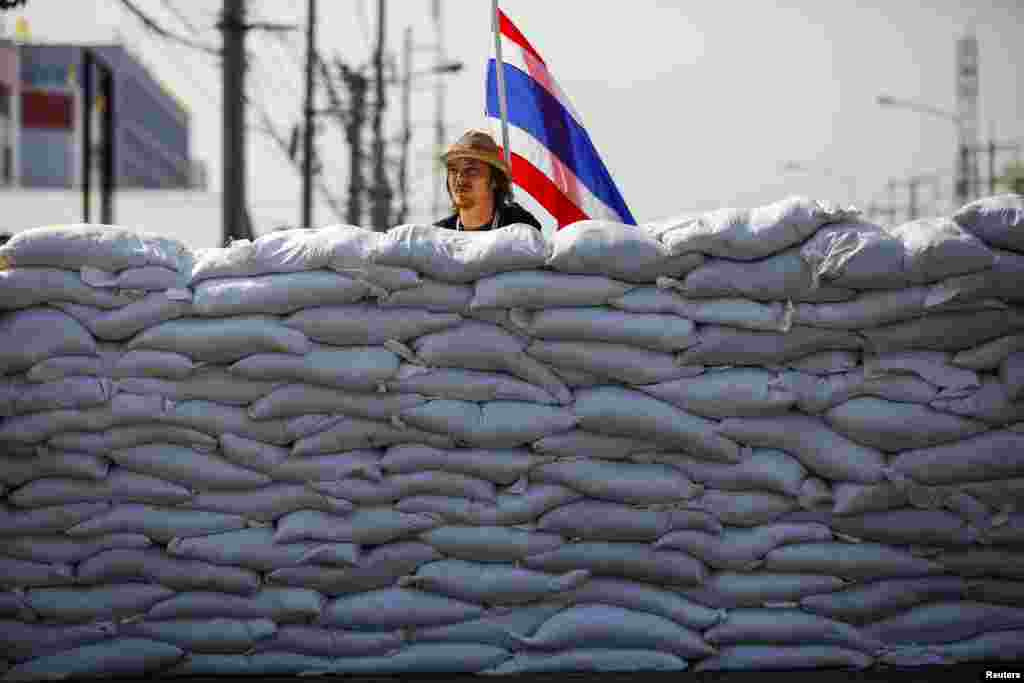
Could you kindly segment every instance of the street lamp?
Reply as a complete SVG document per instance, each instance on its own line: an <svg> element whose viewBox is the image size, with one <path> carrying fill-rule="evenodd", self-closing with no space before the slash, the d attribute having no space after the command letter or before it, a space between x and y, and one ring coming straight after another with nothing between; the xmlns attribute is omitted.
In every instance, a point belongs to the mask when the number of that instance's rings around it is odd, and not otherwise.
<svg viewBox="0 0 1024 683"><path fill-rule="evenodd" d="M846 191L851 204L856 205L857 199L856 178L852 176L836 172L832 168L804 162L794 161L785 161L779 166L783 172L819 173L822 175L840 180L846 187Z"/></svg>

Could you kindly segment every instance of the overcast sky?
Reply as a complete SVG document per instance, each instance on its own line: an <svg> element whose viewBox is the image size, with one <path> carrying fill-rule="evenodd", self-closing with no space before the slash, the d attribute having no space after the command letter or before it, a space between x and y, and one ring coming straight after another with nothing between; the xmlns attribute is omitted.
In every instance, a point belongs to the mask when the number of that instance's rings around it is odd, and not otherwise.
<svg viewBox="0 0 1024 683"><path fill-rule="evenodd" d="M956 139L952 121L903 109L878 107L876 99L882 92L955 112L955 40L971 27L980 41L980 119L982 136L1024 142L1024 93L1019 86L1024 56L1024 5L1017 0L991 0L964 7L959 1L801 0L630 1L502 0L501 5L545 59L579 114L636 219L641 223L695 210L763 204L794 193L863 205L890 201L887 181L930 172L944 174L938 213L949 208ZM193 155L209 162L214 190L220 186L220 71L216 59L154 37L115 0L29 0L27 9L5 15L8 29L19 14L29 18L33 40L123 40L192 110ZM446 54L467 64L462 73L448 77L446 109L449 139L468 127L486 125L483 115L484 68L492 48L488 0L442 0ZM253 96L265 103L282 131L302 116L302 31L296 31L288 48L263 32L251 32L247 45L256 58L249 79ZM249 144L249 198L258 221L299 219L299 175L269 139L252 132ZM357 66L370 60L377 16L377 0L321 0L317 39L321 50ZM434 100L430 77L421 77L413 94L413 220L431 219ZM431 68L435 38L429 0L400 0L387 4L387 43L398 61L405 27L414 28L414 72ZM219 44L220 36L214 27L221 4L218 0L133 0L170 30L189 35L183 16L208 44ZM341 197L347 180L346 149L339 129L328 126L319 140L329 179ZM259 20L304 23L306 1L250 0L249 15ZM399 88L390 87L389 134L398 135ZM338 220L320 204L313 223L323 226ZM782 171L784 162L803 162L808 172ZM901 206L907 193L903 189L890 198Z"/></svg>

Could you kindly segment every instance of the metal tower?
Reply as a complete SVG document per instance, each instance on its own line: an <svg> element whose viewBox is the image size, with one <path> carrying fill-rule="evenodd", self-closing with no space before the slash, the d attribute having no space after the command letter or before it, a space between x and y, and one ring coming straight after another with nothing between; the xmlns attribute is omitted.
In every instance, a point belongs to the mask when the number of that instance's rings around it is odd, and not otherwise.
<svg viewBox="0 0 1024 683"><path fill-rule="evenodd" d="M961 205L980 195L981 187L977 159L977 153L979 142L978 104L979 82L978 41L969 28L967 34L957 40L956 83L958 139L957 182L956 195Z"/></svg>

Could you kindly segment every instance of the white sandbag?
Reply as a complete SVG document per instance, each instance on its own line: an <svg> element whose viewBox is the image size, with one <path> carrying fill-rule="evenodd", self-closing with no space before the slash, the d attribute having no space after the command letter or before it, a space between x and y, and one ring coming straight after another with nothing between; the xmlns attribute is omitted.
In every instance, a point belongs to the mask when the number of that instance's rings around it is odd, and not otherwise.
<svg viewBox="0 0 1024 683"><path fill-rule="evenodd" d="M655 550L648 544L600 542L578 542L564 545L556 550L528 556L523 562L526 567L551 572L565 572L580 569L590 570L594 575L616 577L669 585L690 586L702 584L707 579L707 570L702 562L684 553L664 550Z"/></svg>
<svg viewBox="0 0 1024 683"><path fill-rule="evenodd" d="M833 592L843 587L846 582L839 577L812 573L781 573L759 570L751 572L716 571L711 573L699 587L686 589L680 592L685 597L714 608L762 607L768 604L797 601L806 596Z"/></svg>
<svg viewBox="0 0 1024 683"><path fill-rule="evenodd" d="M300 510L287 514L277 520L276 529L273 534L273 543L285 544L303 541L338 542L349 542L357 544L379 545L418 535L441 525L442 521L429 515L405 513L386 506L360 508L345 516L338 516L314 510Z"/></svg>
<svg viewBox="0 0 1024 683"><path fill-rule="evenodd" d="M767 552L763 567L768 571L781 572L802 572L827 574L860 580L923 576L943 572L942 565L893 547L875 543L811 542L783 546Z"/></svg>
<svg viewBox="0 0 1024 683"><path fill-rule="evenodd" d="M153 265L179 271L188 249L177 241L114 226L91 224L67 224L35 228L17 233L0 249L0 258L5 268L28 266L46 266L77 270L85 266L115 272L130 268Z"/></svg>
<svg viewBox="0 0 1024 683"><path fill-rule="evenodd" d="M379 462L382 471L392 474L404 474L424 470L442 470L488 480L500 485L511 485L529 472L532 468L550 462L553 458L535 455L524 449L467 449L443 450L417 445L397 445L389 448Z"/></svg>
<svg viewBox="0 0 1024 683"><path fill-rule="evenodd" d="M55 451L45 447L38 447L36 456L28 458L0 455L0 482L15 487L37 478L53 476L63 476L97 480L105 478L109 471L110 465L109 461L98 456L68 451Z"/></svg>
<svg viewBox="0 0 1024 683"><path fill-rule="evenodd" d="M292 329L301 331L313 341L340 346L373 345L393 339L403 341L450 328L458 324L463 319L459 314L434 313L418 308L384 309L368 304L353 304L349 305L321 306L305 308L284 319L283 324Z"/></svg>
<svg viewBox="0 0 1024 683"><path fill-rule="evenodd" d="M724 648L715 656L703 660L694 667L694 672L733 670L779 670L784 671L800 669L866 669L874 663L873 657L857 650L829 645L799 645L789 646L767 645L733 645Z"/></svg>
<svg viewBox="0 0 1024 683"><path fill-rule="evenodd" d="M139 583L134 581L130 583L113 583L101 586L84 586L72 588L43 588L27 591L25 600L35 613L47 620L60 623L92 623L125 618L145 613L152 606L175 595L173 589L154 583Z"/></svg>
<svg viewBox="0 0 1024 683"><path fill-rule="evenodd" d="M648 396L640 392L618 387L601 387L577 392L574 410L582 428L600 433L621 436L632 436L652 440L670 446L681 448L695 456L719 462L739 462L741 449L733 440L720 435L717 423L685 412L665 402Z"/></svg>
<svg viewBox="0 0 1024 683"><path fill-rule="evenodd" d="M551 435L571 430L576 424L577 419L569 409L524 402L506 401L495 401L481 404L463 401L436 400L403 411L399 417L401 422L425 431L448 435L467 445L494 448L514 448Z"/></svg>
<svg viewBox="0 0 1024 683"><path fill-rule="evenodd" d="M143 534L160 543L166 543L176 537L202 536L207 534L242 529L246 527L246 520L240 516L206 511L138 504L122 504L82 521L67 529L67 535L73 538L82 538L105 534Z"/></svg>
<svg viewBox="0 0 1024 683"><path fill-rule="evenodd" d="M678 367L675 356L669 353L641 348L631 345L591 341L538 341L531 344L526 351L530 357L559 369L577 370L619 382L634 385L669 381L693 375L690 369Z"/></svg>
<svg viewBox="0 0 1024 683"><path fill-rule="evenodd" d="M155 621L143 620L120 626L121 632L126 637L150 638L175 645L191 653L228 654L240 654L249 651L258 641L271 637L277 629L275 623L268 619L255 619L247 620L224 618L212 618L210 619L172 619Z"/></svg>
<svg viewBox="0 0 1024 683"><path fill-rule="evenodd" d="M235 531L221 532L204 536L172 539L167 545L167 552L172 556L200 560L220 565L237 566L262 572L270 572L280 568L314 563L313 558L329 555L333 561L321 563L353 566L358 563L358 548L350 543L331 543L323 544L314 542L282 543L275 542L275 533L271 528L255 527Z"/></svg>
<svg viewBox="0 0 1024 683"><path fill-rule="evenodd" d="M330 596L357 594L392 587L401 576L415 572L418 567L426 563L442 559L439 553L428 545L412 541L403 541L379 546L367 553L358 567L350 568L335 568L319 566L308 566L280 569L266 575L269 584L297 586L311 589Z"/></svg>
<svg viewBox="0 0 1024 683"><path fill-rule="evenodd" d="M359 630L387 630L407 626L433 626L460 621L480 616L483 612L482 607L421 591L400 588L367 591L357 595L333 599L326 607L318 623L323 626L341 627Z"/></svg>
<svg viewBox="0 0 1024 683"><path fill-rule="evenodd" d="M946 600L957 600L966 598L967 582L958 576L930 576L920 578L898 579L884 579L850 587L840 591L804 597L800 602L800 607L806 611L854 624L864 624L898 614L917 605Z"/></svg>
<svg viewBox="0 0 1024 683"><path fill-rule="evenodd" d="M452 313L465 314L469 312L470 303L474 296L474 287L470 285L453 284L422 278L417 286L377 296L377 305L384 308L418 308L437 313Z"/></svg>
<svg viewBox="0 0 1024 683"><path fill-rule="evenodd" d="M494 605L519 605L558 596L564 591L573 589L586 582L590 575L586 570L579 570L557 575L498 564L451 559L431 563L421 566L414 575L400 579L398 585L404 588L414 588L443 595L470 603Z"/></svg>
<svg viewBox="0 0 1024 683"><path fill-rule="evenodd" d="M196 451L183 447L170 444L152 444L112 452L107 455L114 463L131 470L187 486L194 490L251 489L269 484L273 481L269 476L234 464L220 456Z"/></svg>
<svg viewBox="0 0 1024 683"><path fill-rule="evenodd" d="M5 540L0 548L0 554L7 557L42 563L57 564L75 564L106 550L125 548L146 548L153 545L152 541L144 535L129 533L114 533L84 538L70 538L57 534L21 536Z"/></svg>
<svg viewBox="0 0 1024 683"><path fill-rule="evenodd" d="M100 643L87 645L27 661L14 667L4 675L4 680L12 682L119 676L141 676L151 674L171 666L183 658L186 654L183 650L171 644L149 639L120 637Z"/></svg>
<svg viewBox="0 0 1024 683"><path fill-rule="evenodd" d="M9 395L7 400L0 399L0 416L7 417L35 412L70 409L83 409L100 406L110 400L114 392L114 385L111 379L81 376L67 378L46 383L6 382L0 378L0 394Z"/></svg>
<svg viewBox="0 0 1024 683"><path fill-rule="evenodd" d="M584 647L602 647L632 649L648 649L669 652L684 658L698 658L714 654L716 650L705 642L698 633L657 615L606 605L572 607L554 616L539 627L532 637L519 636L517 640L526 648L544 650L560 650Z"/></svg>
<svg viewBox="0 0 1024 683"><path fill-rule="evenodd" d="M921 405L888 401L872 397L862 397L849 400L827 411L824 417L830 427L851 440L887 452L892 452L933 446L958 441L987 431L989 427L981 421L943 413Z"/></svg>
<svg viewBox="0 0 1024 683"><path fill-rule="evenodd" d="M67 302L106 309L112 309L132 303L132 298L122 293L95 288L84 283L77 272L63 269L44 267L25 267L5 270L0 270L0 290L3 294L0 304L0 310L20 309L57 302Z"/></svg>
<svg viewBox="0 0 1024 683"><path fill-rule="evenodd" d="M610 436L579 429L575 429L563 433L547 437L534 442L531 446L535 452L554 457L586 457L613 460L624 460L635 454L658 452L669 448L651 441L638 438Z"/></svg>
<svg viewBox="0 0 1024 683"><path fill-rule="evenodd" d="M470 309L493 308L513 308L542 309L577 306L602 306L612 298L622 296L634 286L599 275L571 275L533 270L523 270L503 273L478 280L474 285L474 293Z"/></svg>
<svg viewBox="0 0 1024 683"><path fill-rule="evenodd" d="M902 241L904 248L903 271L912 282L920 284L938 281L946 277L979 271L991 266L995 260L994 255L980 240L962 229L950 218L923 218L890 228L889 232Z"/></svg>
<svg viewBox="0 0 1024 683"><path fill-rule="evenodd" d="M1002 426L1024 420L1024 401L1013 401L1007 386L996 377L987 376L983 378L981 388L962 397L945 398L941 395L929 405L939 411L976 419L993 426Z"/></svg>
<svg viewBox="0 0 1024 683"><path fill-rule="evenodd" d="M197 494L188 501L188 509L205 510L237 515L260 521L270 521L289 513L301 509L309 509L341 514L351 511L354 507L350 502L321 493L303 485L284 483L274 483L259 489L244 491L233 491L203 492Z"/></svg>
<svg viewBox="0 0 1024 683"><path fill-rule="evenodd" d="M10 312L0 316L0 375L7 375L27 370L37 363L55 356L95 356L97 352L96 341L86 328L73 318L58 310L45 308L32 308Z"/></svg>
<svg viewBox="0 0 1024 683"><path fill-rule="evenodd" d="M792 196L779 201L750 209L725 208L712 211L682 222L678 227L670 228L665 224L659 227L661 241L675 254L697 252L742 261L750 261L770 256L805 240L823 225L848 219L857 215L858 211L797 196Z"/></svg>
<svg viewBox="0 0 1024 683"><path fill-rule="evenodd" d="M1024 553L1014 550L979 549L973 548L967 551L947 551L936 556L935 561L944 567L947 571L968 577L1002 578L1016 580L1024 580Z"/></svg>
<svg viewBox="0 0 1024 683"><path fill-rule="evenodd" d="M52 304L81 322L96 338L111 341L125 340L149 327L192 314L192 306L190 302L170 298L166 292L151 292L127 305L111 310L107 310L71 303L59 303Z"/></svg>
<svg viewBox="0 0 1024 683"><path fill-rule="evenodd" d="M867 327L874 327L918 318L928 312L927 300L931 288L922 286L897 289L863 292L853 299L845 302L812 304L802 303L794 307L793 324L834 329L854 330Z"/></svg>
<svg viewBox="0 0 1024 683"><path fill-rule="evenodd" d="M154 377L172 380L179 380L188 377L198 365L184 354L165 351L127 351L120 355L110 370L110 376L116 378L143 377Z"/></svg>
<svg viewBox="0 0 1024 683"><path fill-rule="evenodd" d="M834 286L861 289L885 289L898 290L907 286L910 282L909 276L903 271L904 245L896 236L882 226L861 220L840 222L822 227L800 247L800 256L813 272L813 282Z"/></svg>
<svg viewBox="0 0 1024 683"><path fill-rule="evenodd" d="M494 503L458 497L424 495L402 498L395 507L402 512L416 512L431 515L438 515L448 523L486 525L509 525L531 523L550 509L581 499L584 495L566 487L546 484L529 485L523 493L500 493Z"/></svg>
<svg viewBox="0 0 1024 683"><path fill-rule="evenodd" d="M483 617L452 624L425 628L407 629L404 634L408 642L421 643L475 643L495 646L511 650L516 649L518 645L509 633L531 634L545 621L565 607L561 602L539 602L527 606L488 611Z"/></svg>
<svg viewBox="0 0 1024 683"><path fill-rule="evenodd" d="M331 230L315 230L293 229L268 233L254 240L235 240L228 247L203 249L197 252L197 260L192 269L190 284L194 286L204 280L212 278L236 278L277 273L291 273L325 268L331 257Z"/></svg>
<svg viewBox="0 0 1024 683"><path fill-rule="evenodd" d="M677 362L681 365L774 365L797 359L812 353L828 350L856 350L862 348L862 340L854 333L803 326L794 326L786 333L764 332L745 330L714 325L702 326L698 334L699 343L677 354Z"/></svg>
<svg viewBox="0 0 1024 683"><path fill-rule="evenodd" d="M433 369L404 363L395 378L385 384L387 391L399 394L413 394L454 400L477 401L507 400L512 401L526 401L547 404L558 402L547 390L504 374L452 368L448 369Z"/></svg>
<svg viewBox="0 0 1024 683"><path fill-rule="evenodd" d="M360 477L374 481L379 481L384 477L378 466L379 454L375 451L357 451L324 455L289 457L276 466L265 471L276 481L302 483L317 481L342 479L350 477Z"/></svg>
<svg viewBox="0 0 1024 683"><path fill-rule="evenodd" d="M529 474L530 481L552 484L559 484L578 491L590 497L613 502L633 504L675 503L701 495L702 487L696 486L679 471L663 464L642 464L581 459L560 461L535 467Z"/></svg>
<svg viewBox="0 0 1024 683"><path fill-rule="evenodd" d="M788 411L796 401L795 394L773 384L776 374L765 370L743 368L704 373L696 377L637 387L642 391L691 413L710 418L739 417L758 417L782 414Z"/></svg>
<svg viewBox="0 0 1024 683"><path fill-rule="evenodd" d="M794 498L800 495L802 483L807 475L807 470L797 459L780 450L756 448L738 463L711 463L681 455L674 454L654 455L654 460L670 464L682 471L690 480L709 487L733 491L763 491L780 493Z"/></svg>
<svg viewBox="0 0 1024 683"><path fill-rule="evenodd" d="M208 590L250 595L260 587L260 576L255 572L237 567L220 566L202 561L171 557L159 549L138 550L107 550L77 565L77 579L81 584L92 585L121 581L147 581L160 584L176 590Z"/></svg>
<svg viewBox="0 0 1024 683"><path fill-rule="evenodd" d="M571 308L547 308L537 311L516 311L513 320L532 337L539 339L562 341L586 341L630 345L657 351L672 352L687 348L697 342L696 327L691 320L674 314L638 313L619 311L605 307L580 307Z"/></svg>
<svg viewBox="0 0 1024 683"><path fill-rule="evenodd" d="M527 652L517 652L514 656L495 668L480 672L486 675L507 675L555 672L643 672L682 671L687 668L686 660L665 652L650 650L580 648L552 654Z"/></svg>
<svg viewBox="0 0 1024 683"><path fill-rule="evenodd" d="M827 526L811 523L777 523L757 526L749 529L727 528L720 536L697 530L678 530L665 534L654 543L654 548L681 550L703 561L711 568L741 571L756 567L768 552L780 546L793 543L831 541L832 535Z"/></svg>
<svg viewBox="0 0 1024 683"><path fill-rule="evenodd" d="M583 274L605 276L633 283L653 283L658 276L681 277L705 261L705 256L696 253L673 256L668 248L644 228L610 221L582 220L573 223L554 233L550 240L550 254L545 264L560 273Z"/></svg>
<svg viewBox="0 0 1024 683"><path fill-rule="evenodd" d="M967 204L959 209L952 217L961 228L993 247L998 247L1024 253L1024 239L1021 235L1024 230L1024 199L1018 194L1004 194L982 198Z"/></svg>
<svg viewBox="0 0 1024 683"><path fill-rule="evenodd" d="M556 550L563 545L564 539L556 534L527 531L511 527L493 526L459 526L451 525L435 528L420 534L420 539L447 557L472 561L497 562L517 562L527 557L548 553Z"/></svg>
<svg viewBox="0 0 1024 683"><path fill-rule="evenodd" d="M696 298L738 298L766 302L786 301L815 303L844 301L856 297L856 290L828 285L816 286L813 268L803 261L799 248L793 248L763 259L745 262L722 259L712 259L688 274L681 286L675 285L684 296Z"/></svg>
<svg viewBox="0 0 1024 683"><path fill-rule="evenodd" d="M179 289L187 287L188 274L162 266L142 266L123 269L115 275L113 286L119 289L154 291L162 291L170 289ZM186 266L193 257L191 253L186 253L181 263Z"/></svg>
<svg viewBox="0 0 1024 683"><path fill-rule="evenodd" d="M288 314L307 307L349 304L364 298L369 292L367 285L345 276L329 271L318 271L206 280L196 286L193 301L193 307L196 315L211 317L259 314Z"/></svg>
<svg viewBox="0 0 1024 683"><path fill-rule="evenodd" d="M746 527L751 527L776 521L786 514L799 508L799 501L791 497L764 491L750 491L738 492L707 489L700 496L686 502L687 507L710 512L724 524Z"/></svg>
<svg viewBox="0 0 1024 683"><path fill-rule="evenodd" d="M986 632L1024 628L1024 609L962 600L956 600L915 606L906 612L866 625L863 630L865 634L888 643L946 643L966 639Z"/></svg>
<svg viewBox="0 0 1024 683"><path fill-rule="evenodd" d="M0 556L0 587L9 588L56 586L70 585L75 583L74 567L69 564L59 564L36 562L21 560Z"/></svg>
<svg viewBox="0 0 1024 683"><path fill-rule="evenodd" d="M220 319L193 319L169 321L148 329L131 339L126 345L127 350L143 349L148 350L171 351L185 354L195 360L218 363L226 363L239 360L253 354L274 353L301 355L309 353L312 349L309 339L301 332L284 326L277 318L270 316L239 316Z"/></svg>
<svg viewBox="0 0 1024 683"><path fill-rule="evenodd" d="M222 368L213 367L202 369L192 374L188 378L177 380L143 377L123 378L115 381L115 386L119 392L135 394L156 394L176 401L203 400L232 405L248 405L271 393L280 384L275 382L251 380L230 374Z"/></svg>
<svg viewBox="0 0 1024 683"><path fill-rule="evenodd" d="M780 302L763 303L740 298L697 299L687 298L672 290L682 285L679 281L668 278L659 278L657 287L638 287L621 296L608 301L608 305L621 310L641 314L671 314L700 323L726 325L753 330L787 331L792 323L791 306Z"/></svg>
<svg viewBox="0 0 1024 683"><path fill-rule="evenodd" d="M266 393L247 409L251 417L258 420L293 417L306 414L333 413L378 420L387 420L407 409L424 403L427 399L423 396L415 394L365 394L346 392L340 390L300 383L284 385Z"/></svg>
<svg viewBox="0 0 1024 683"><path fill-rule="evenodd" d="M1005 311L980 311L976 312L931 314L912 321L865 329L860 332L866 339L865 347L877 353L910 349L954 351L965 349L1010 333L1023 327L1021 316L1013 310Z"/></svg>
<svg viewBox="0 0 1024 683"><path fill-rule="evenodd" d="M183 427L163 424L135 424L124 426L113 427L100 432L79 432L71 431L54 434L47 443L51 448L97 455L104 455L109 451L127 448L153 443L170 443L188 447L198 451L209 452L217 449L217 442L215 438L207 434Z"/></svg>
<svg viewBox="0 0 1024 683"><path fill-rule="evenodd" d="M105 479L98 481L57 477L47 477L34 480L11 492L7 501L19 507L34 508L76 503L105 502L126 503L133 502L174 505L188 500L193 496L190 490L176 484L121 468L112 468Z"/></svg>
<svg viewBox="0 0 1024 683"><path fill-rule="evenodd" d="M104 514L113 506L107 502L88 502L57 505L21 510L4 505L0 507L0 537L5 537L38 534L61 533L81 523Z"/></svg>
<svg viewBox="0 0 1024 683"><path fill-rule="evenodd" d="M857 628L835 620L808 614L795 609L747 609L730 610L722 622L708 630L704 635L706 641L715 646L760 644L799 645L807 643L819 643L847 648L873 655L883 648L883 641L867 637Z"/></svg>
<svg viewBox="0 0 1024 683"><path fill-rule="evenodd" d="M297 624L280 626L271 637L258 641L254 646L254 652L265 652L276 656L282 653L293 653L327 658L340 657L352 657L372 655L383 655L398 650L404 642L399 632L375 632L365 633Z"/></svg>
<svg viewBox="0 0 1024 683"><path fill-rule="evenodd" d="M0 645L6 658L16 662L20 662L113 638L116 632L116 625L110 622L99 622L90 624L74 625L29 624L13 620L2 620L0 624Z"/></svg>
<svg viewBox="0 0 1024 683"><path fill-rule="evenodd" d="M994 431L957 442L924 449L903 452L893 458L889 464L892 469L922 484L954 484L1024 475L1024 435L1011 431Z"/></svg>
<svg viewBox="0 0 1024 683"><path fill-rule="evenodd" d="M890 510L837 517L830 520L829 524L834 530L860 539L900 546L918 545L935 546L969 546L979 541L978 531L965 523L960 516L941 510L921 510L905 507Z"/></svg>
<svg viewBox="0 0 1024 683"><path fill-rule="evenodd" d="M631 505L594 500L584 500L558 507L540 517L537 523L538 530L559 534L566 537L598 541L653 541L667 533L675 526L670 512L639 509Z"/></svg>
<svg viewBox="0 0 1024 683"><path fill-rule="evenodd" d="M229 367L229 372L256 380L310 383L354 391L376 392L378 385L393 378L399 370L399 358L392 352L382 347L354 347L343 349L319 346L302 356L257 353L242 359Z"/></svg>

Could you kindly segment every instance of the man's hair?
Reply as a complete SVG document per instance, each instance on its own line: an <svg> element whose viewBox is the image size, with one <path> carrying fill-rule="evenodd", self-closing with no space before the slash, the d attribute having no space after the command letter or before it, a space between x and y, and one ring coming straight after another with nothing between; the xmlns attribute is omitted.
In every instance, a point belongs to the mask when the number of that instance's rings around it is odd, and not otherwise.
<svg viewBox="0 0 1024 683"><path fill-rule="evenodd" d="M485 164L490 173L490 179L494 201L495 211L512 202L512 197L511 184L509 178L503 173L489 164ZM455 205L450 186L450 171L446 169L445 184L450 201L452 211L457 213L457 208Z"/></svg>

